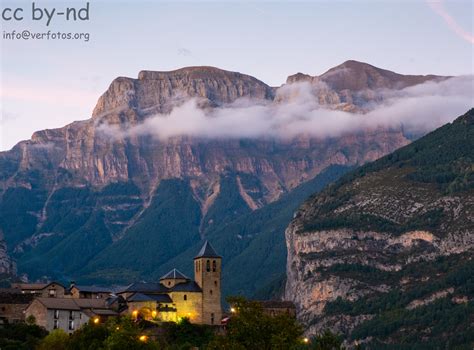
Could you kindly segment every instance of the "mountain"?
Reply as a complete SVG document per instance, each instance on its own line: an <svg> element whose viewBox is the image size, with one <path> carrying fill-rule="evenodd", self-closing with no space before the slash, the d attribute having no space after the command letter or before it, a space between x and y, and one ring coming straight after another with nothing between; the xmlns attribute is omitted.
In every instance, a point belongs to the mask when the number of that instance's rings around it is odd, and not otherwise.
<svg viewBox="0 0 474 350"><path fill-rule="evenodd" d="M297 304L298 316L308 327L308 332L313 334L325 328L343 333L352 344L363 343L369 348L384 349L473 348L474 282L474 108L464 115L407 146L349 173L320 193L313 196L302 205L285 233L288 250L286 296Z"/></svg>
<svg viewBox="0 0 474 350"><path fill-rule="evenodd" d="M311 76L300 72L287 78L287 84L307 82L317 87L319 92L318 96L320 104L333 106L335 108L353 112L358 112L367 110L369 104L375 102L382 102L387 91L392 90L399 90L416 85L431 81L441 81L450 77L431 75L403 75L376 67L369 64L352 60L349 60L340 65L330 69L320 76Z"/></svg>
<svg viewBox="0 0 474 350"><path fill-rule="evenodd" d="M250 76L209 67L190 67L168 72L141 71L137 79L123 77L115 79L99 100L90 119L73 123L61 128L36 132L30 140L20 142L12 150L0 153L0 222L10 254L17 260L19 273L27 273L31 280L52 279L121 283L157 277L171 259L194 249L204 237L213 236L215 240L239 247L223 258L229 268L254 249L274 240L283 244L283 225L272 235L268 232L260 237L257 229L247 235L237 234L239 220L246 220L292 192L334 166L350 167L374 160L410 142L401 129L375 129L334 137L320 138L302 134L289 139L277 138L210 138L185 135L162 139L148 134L132 133L116 137L105 134L104 129L124 131L140 125L156 115L165 116L191 98L197 99L198 108L205 111L228 108L243 98L258 106L262 104L276 105L295 96L284 93L293 88L291 83L275 89ZM314 99L327 108L354 110L369 108L359 100L351 102L342 98L348 92L343 83L319 88L321 84L317 83L318 89L314 89ZM389 88L399 88L439 77L407 78L409 82L403 86L391 81L389 74L384 81ZM280 265L270 263L266 276L276 276L284 273L284 255ZM258 291L267 280L249 279L244 293ZM341 174L328 172L334 177L307 189L305 196ZM247 266L256 271L262 268L251 255ZM358 63L356 71L365 69L366 64ZM379 90L383 82L373 86Z"/></svg>

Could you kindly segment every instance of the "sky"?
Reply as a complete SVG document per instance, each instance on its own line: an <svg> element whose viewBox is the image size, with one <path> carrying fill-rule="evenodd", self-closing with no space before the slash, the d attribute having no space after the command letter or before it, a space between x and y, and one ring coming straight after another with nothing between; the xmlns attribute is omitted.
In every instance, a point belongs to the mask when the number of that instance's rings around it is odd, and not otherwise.
<svg viewBox="0 0 474 350"><path fill-rule="evenodd" d="M0 87L0 150L8 150L21 140L30 138L33 131L64 126L73 121L89 118L98 99L114 78L120 76L137 77L140 70L170 70L186 66L207 65L249 74L273 86L279 86L285 82L287 76L299 71L316 76L349 59L363 61L379 67L406 74L424 74L457 75L474 74L474 13L472 0L430 1L421 0L283 1L278 2L270 1L130 1L90 0L89 20L73 22L59 17L53 18L49 26L43 21L32 21L30 17L32 2L21 0L11 1L1 0L1 9L23 7L25 20L17 22L1 20ZM89 33L89 41L77 40L9 40L2 37L14 30L21 32L25 29L35 33L54 32ZM68 7L83 8L87 1L44 1L35 1L37 7L60 10Z"/></svg>

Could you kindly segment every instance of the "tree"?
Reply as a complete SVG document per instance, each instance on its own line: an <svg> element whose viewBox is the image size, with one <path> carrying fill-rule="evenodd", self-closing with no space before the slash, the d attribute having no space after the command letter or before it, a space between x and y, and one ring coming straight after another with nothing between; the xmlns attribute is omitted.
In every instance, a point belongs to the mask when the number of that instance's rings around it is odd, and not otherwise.
<svg viewBox="0 0 474 350"><path fill-rule="evenodd" d="M72 334L70 339L69 350L85 350L102 349L104 341L106 340L110 333L109 328L104 324L99 324L89 323L84 325L79 329Z"/></svg>
<svg viewBox="0 0 474 350"><path fill-rule="evenodd" d="M331 331L327 330L322 334L317 336L312 340L311 344L313 344L312 349L317 350L343 350L342 343L342 339L338 336L334 334Z"/></svg>
<svg viewBox="0 0 474 350"><path fill-rule="evenodd" d="M106 326L109 330L110 334L104 342L104 349L109 350L120 350L124 349L131 350L147 350L158 349L158 344L150 339L144 334L143 329L140 325L131 320L129 317L113 318L107 322Z"/></svg>
<svg viewBox="0 0 474 350"><path fill-rule="evenodd" d="M0 348L3 350L24 350L34 349L42 338L44 338L48 333L45 329L36 325L29 325L25 323L19 323L15 324L7 324L0 328Z"/></svg>
<svg viewBox="0 0 474 350"><path fill-rule="evenodd" d="M58 350L67 350L69 341L69 336L66 332L61 329L56 329L49 333L39 344L37 348L39 350L49 350L53 349Z"/></svg>
<svg viewBox="0 0 474 350"><path fill-rule="evenodd" d="M36 319L34 315L29 315L25 320L26 324L29 325L35 325L36 323Z"/></svg>
<svg viewBox="0 0 474 350"><path fill-rule="evenodd" d="M210 349L227 349L232 350L243 349L254 350L292 349L301 346L302 328L293 317L285 314L275 316L271 316L265 313L260 303L255 301L249 301L240 297L228 298L228 303L236 310L227 326L227 335L218 337L208 345Z"/></svg>

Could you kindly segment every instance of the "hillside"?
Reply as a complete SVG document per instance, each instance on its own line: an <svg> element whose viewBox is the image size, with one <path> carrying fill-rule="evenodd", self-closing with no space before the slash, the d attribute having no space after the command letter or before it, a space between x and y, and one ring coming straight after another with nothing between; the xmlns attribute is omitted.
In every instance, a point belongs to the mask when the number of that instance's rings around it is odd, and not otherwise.
<svg viewBox="0 0 474 350"><path fill-rule="evenodd" d="M297 205L292 201L283 216L264 209L314 179L332 166L349 167L372 161L410 142L401 128L369 128L335 136L319 137L302 133L290 138L258 137L210 137L181 134L163 138L132 131L148 127L147 121L165 118L191 100L199 101L191 114L192 118L201 111L220 111L243 99L253 106L281 106L282 98L291 100L295 96L284 94L293 88L290 82L279 88L273 88L253 77L212 67L189 67L169 72L142 71L136 78L116 78L98 101L91 118L56 129L37 131L30 140L20 142L10 151L0 153L0 228L4 233L9 255L16 259L19 274L26 274L31 280L50 279L120 283L157 278L166 266L196 247L203 238L211 238L222 251L229 271L236 271L243 260L248 268L265 279L241 275L247 279L240 290L244 293L254 293L285 270L281 236L276 239L271 234L282 234L284 221ZM365 104L380 101L376 91L382 87L395 90L425 82L445 78L430 76L405 76L385 71L359 62L350 61L350 67L340 77L341 83L314 90L309 97L326 109L358 111L366 108ZM242 239L238 236L251 235L256 247L273 247L275 242L279 249L266 251L267 266L257 259L244 258L253 251L248 238ZM376 85L358 85L353 92L343 82L347 80L347 74L357 75L357 80L378 81ZM249 220L254 220L254 215L265 215L271 220L255 219L262 225L240 234L238 226ZM347 98L349 93L360 94L359 88L372 91L365 100ZM267 223L279 217L278 230L267 231ZM320 188L303 186L301 199ZM180 269L185 269L189 261L179 260ZM324 184L336 179L339 174L334 173Z"/></svg>
<svg viewBox="0 0 474 350"><path fill-rule="evenodd" d="M305 202L286 231L288 252L286 296L297 303L299 318L307 325L309 334L327 327L345 335L349 342L359 342L371 349L425 349L452 347L469 349L473 347L474 283L474 108L465 115L391 154L348 173L333 185Z"/></svg>

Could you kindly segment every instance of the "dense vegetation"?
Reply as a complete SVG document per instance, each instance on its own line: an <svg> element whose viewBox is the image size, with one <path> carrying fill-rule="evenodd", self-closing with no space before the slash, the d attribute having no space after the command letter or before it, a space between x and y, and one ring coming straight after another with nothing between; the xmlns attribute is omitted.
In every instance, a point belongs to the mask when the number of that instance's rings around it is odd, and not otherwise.
<svg viewBox="0 0 474 350"><path fill-rule="evenodd" d="M337 181L334 190L370 172L375 172L393 167L415 169L406 177L413 181L435 184L445 192L450 193L474 187L474 109L470 109L465 115L458 118L454 122L441 127L420 139L380 159L359 168Z"/></svg>
<svg viewBox="0 0 474 350"><path fill-rule="evenodd" d="M228 174L221 182L220 195L203 222L213 221L215 225L207 225L205 229L206 237L223 257L223 295L238 294L251 296L256 292L262 300L271 295L276 295L284 277L286 265L286 248L284 238L284 231L294 212L310 193L317 192L346 172L349 168L341 166L331 166L314 179L298 187L284 196L278 201L252 212L239 197L235 174ZM198 204L194 198L188 181L180 180L168 180L161 183L155 198L136 224L129 230L124 238L109 246L80 270L76 280L88 283L129 283L136 280L156 280L175 266L189 276L193 277L192 260L202 245L199 226L201 216ZM239 174L242 182L249 182L253 180ZM245 273L251 270L253 274Z"/></svg>
<svg viewBox="0 0 474 350"><path fill-rule="evenodd" d="M228 172L221 177L219 195L203 219L199 204L191 187L191 179L171 179L161 181L148 207L143 210L143 199L139 189L133 182L113 183L101 189L85 187L58 188L48 199L44 218L32 214L40 210L46 194L41 191L43 180L31 173L34 187L10 189L5 193L0 209L0 225L7 228L4 233L9 248L21 245L14 254L20 272L26 272L31 280L47 277L68 284L71 279L84 284L126 284L139 280L156 280L170 269L176 267L192 277L192 258L199 251L204 235L224 258L223 285L224 296L230 293L250 296L257 292L261 298L277 294L284 278L286 262L286 249L284 241L284 230L298 207L310 194L317 192L346 172L348 168L341 166L331 166L314 179L296 188L276 202L252 212L240 196L238 180L243 186L263 190L257 178L248 174ZM128 219L140 215L133 226L124 231ZM41 221L41 228L35 235L34 240L21 244L24 240L31 237ZM255 274L244 273L251 269Z"/></svg>
<svg viewBox="0 0 474 350"><path fill-rule="evenodd" d="M249 301L239 297L228 299L229 303L233 305L235 311L226 326L226 330L208 326L191 324L187 319L183 319L178 323L157 323L142 321L137 322L127 317L111 318L107 322L98 324L91 322L85 325L70 336L61 330L55 330L48 334L45 330L35 325L19 324L8 325L4 328L0 328L0 348L10 350L16 349L59 350L155 350L185 350L198 348L205 350L271 350L275 349L288 350L332 350L341 348L341 340L330 332L326 332L311 340L304 338L301 326L297 323L296 319L286 314L271 316L267 315L258 302Z"/></svg>
<svg viewBox="0 0 474 350"><path fill-rule="evenodd" d="M467 196L474 191L474 108L467 114L412 143L376 161L360 167L344 176L323 192L322 196L313 196L310 201L318 200L317 209L304 223L305 231L319 230L348 227L356 231L378 231L398 234L414 230L426 230L442 235L444 234L442 224L445 220L443 208L426 206L426 210L418 212L413 216L395 220L380 213L376 214L361 210L337 210L355 202L356 197L368 193L376 194L375 189L389 200L395 200L399 198L389 195L390 191L395 192L402 198L405 193L410 193L411 199L423 203L421 196L425 196L424 200L434 202L438 199L448 195Z"/></svg>

